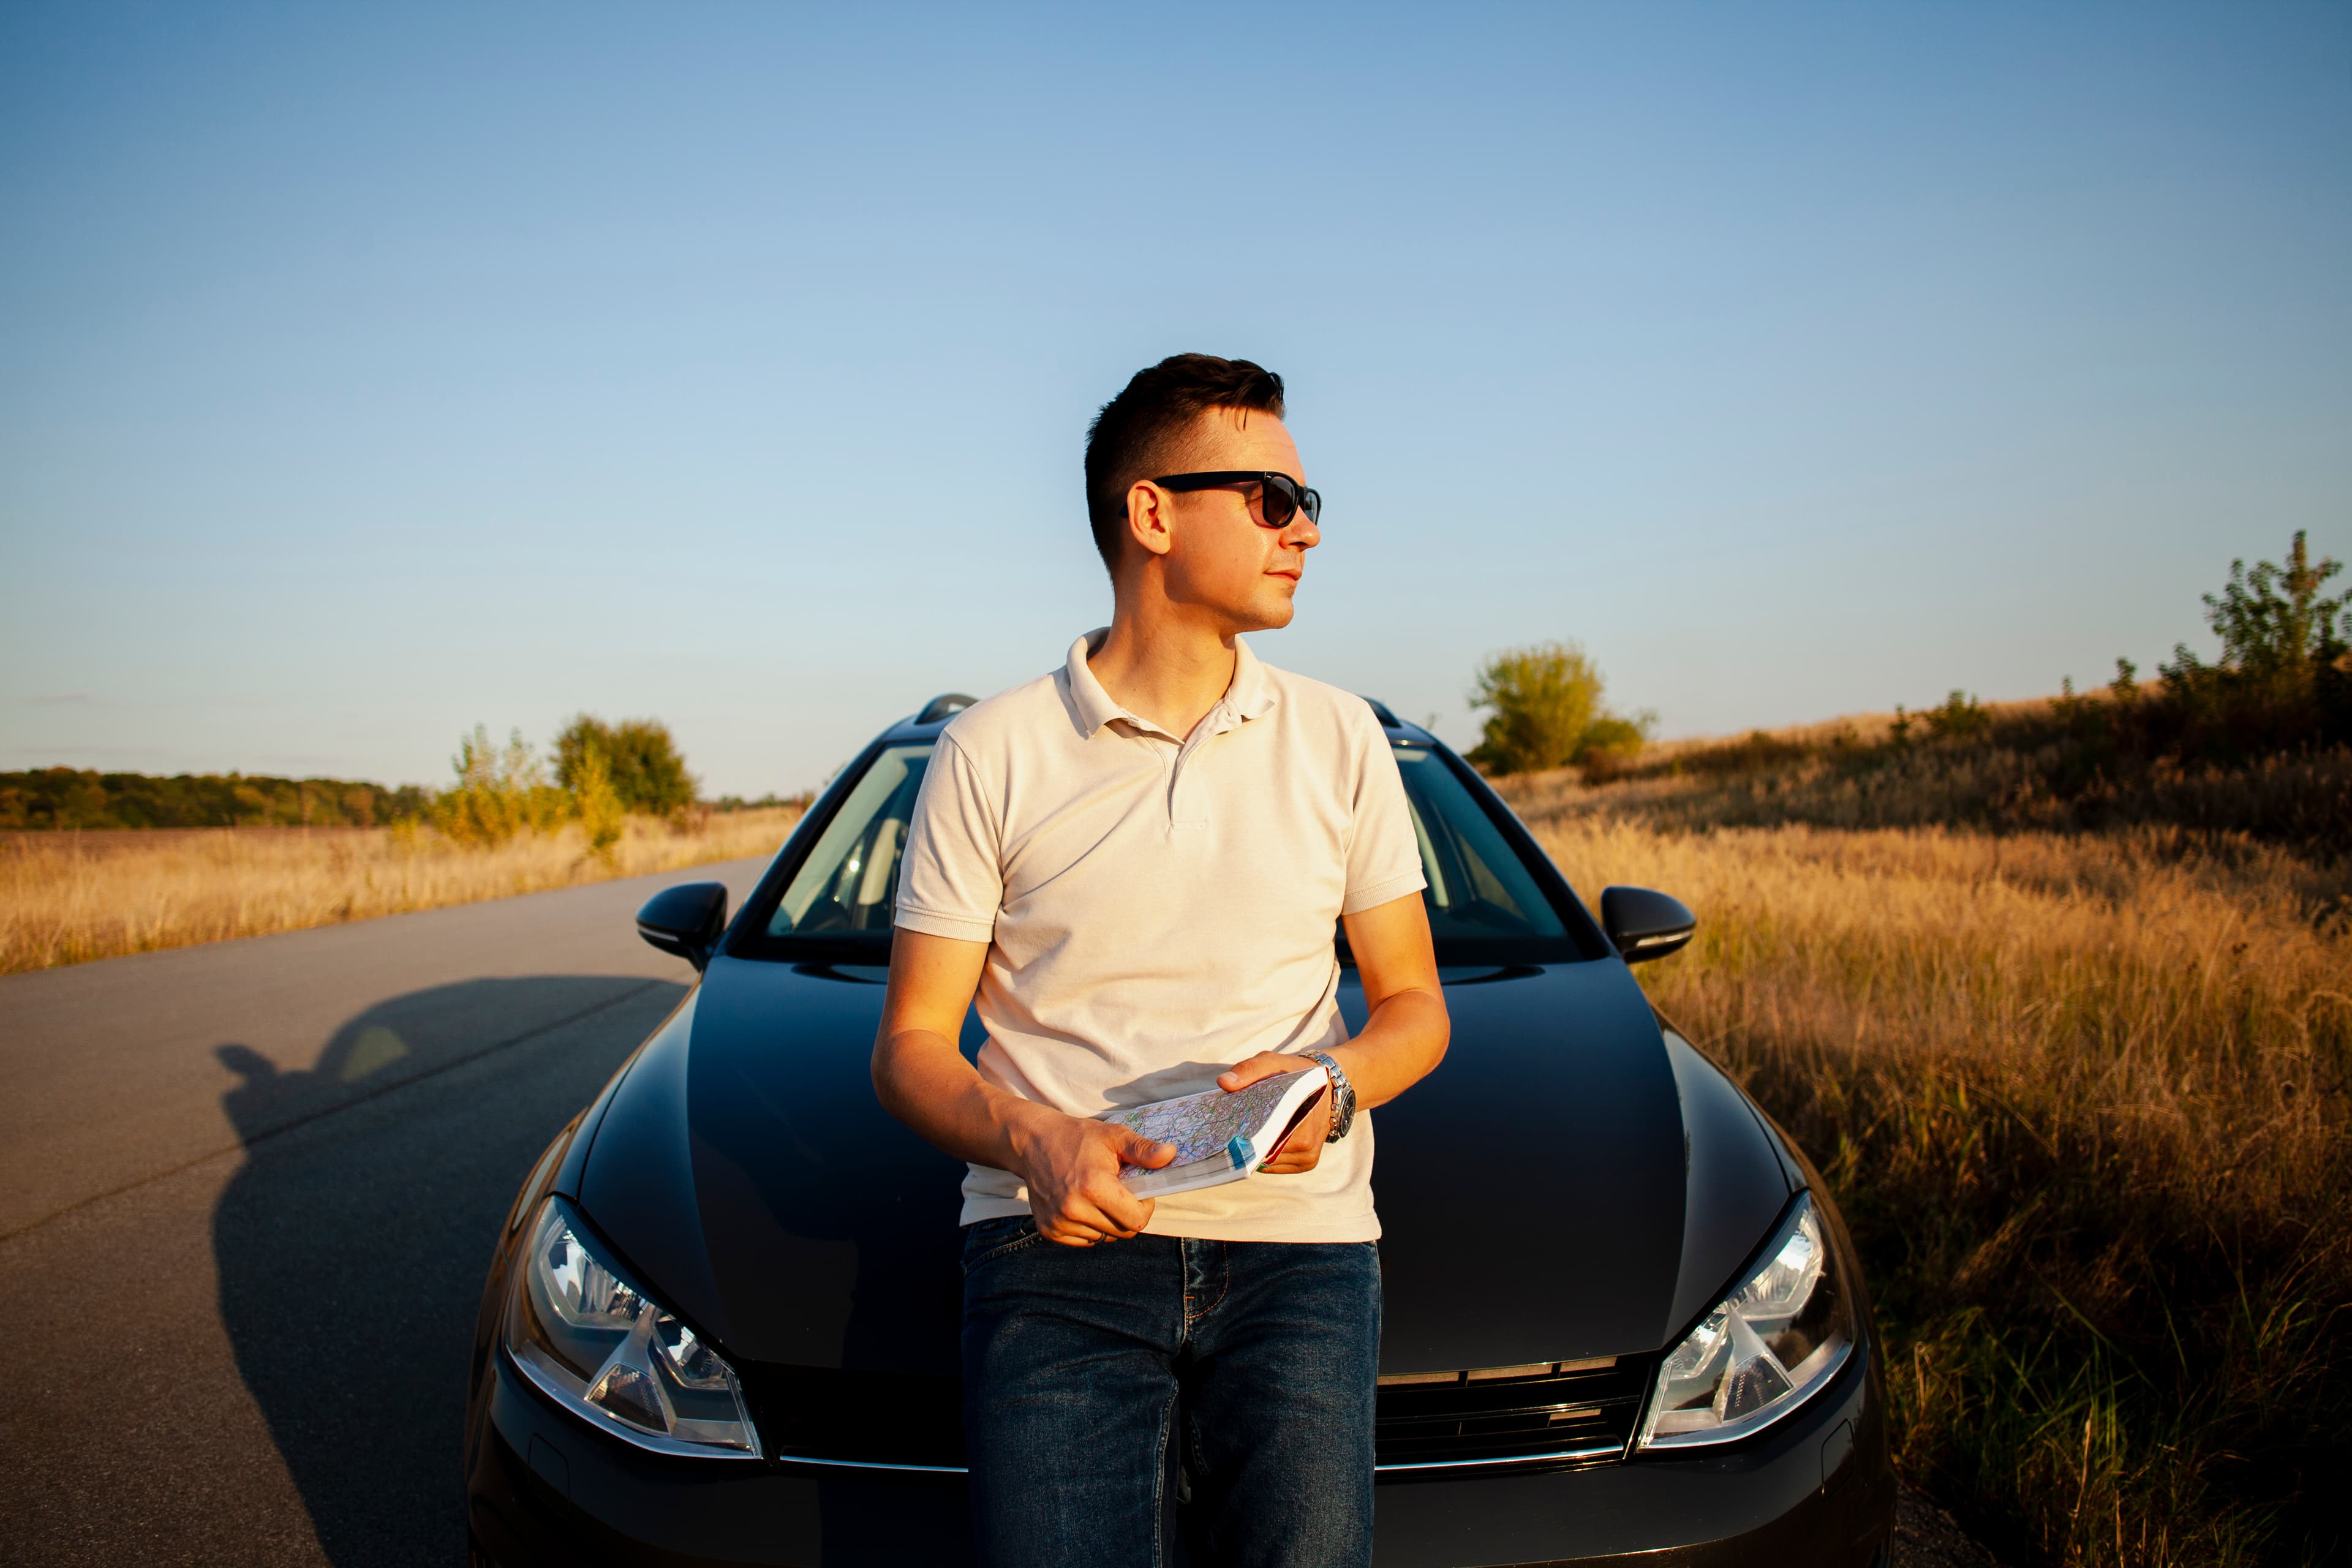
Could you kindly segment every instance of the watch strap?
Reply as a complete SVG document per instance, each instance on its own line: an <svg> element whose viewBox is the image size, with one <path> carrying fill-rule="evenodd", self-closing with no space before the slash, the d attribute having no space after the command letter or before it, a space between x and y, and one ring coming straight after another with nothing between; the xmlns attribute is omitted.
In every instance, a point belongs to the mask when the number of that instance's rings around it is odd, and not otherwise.
<svg viewBox="0 0 2352 1568"><path fill-rule="evenodd" d="M1325 1068L1328 1077L1334 1099L1331 1127L1326 1140L1327 1143L1339 1142L1351 1129L1357 1108L1356 1091L1343 1068L1328 1052L1310 1052L1310 1058Z"/></svg>

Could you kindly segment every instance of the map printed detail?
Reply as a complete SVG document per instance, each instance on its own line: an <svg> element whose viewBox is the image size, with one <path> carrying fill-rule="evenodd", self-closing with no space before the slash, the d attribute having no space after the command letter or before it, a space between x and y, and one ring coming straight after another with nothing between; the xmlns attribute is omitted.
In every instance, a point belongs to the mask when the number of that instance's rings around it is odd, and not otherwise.
<svg viewBox="0 0 2352 1568"><path fill-rule="evenodd" d="M1251 1173L1255 1160L1237 1166L1227 1152L1238 1137L1263 1157L1270 1158L1297 1117L1328 1088L1328 1077L1318 1066L1305 1072L1277 1075L1234 1092L1218 1089L1102 1113L1097 1119L1125 1126L1155 1142L1175 1146L1176 1158L1157 1172L1130 1164L1121 1166L1121 1180L1140 1194L1171 1193L1239 1179Z"/></svg>

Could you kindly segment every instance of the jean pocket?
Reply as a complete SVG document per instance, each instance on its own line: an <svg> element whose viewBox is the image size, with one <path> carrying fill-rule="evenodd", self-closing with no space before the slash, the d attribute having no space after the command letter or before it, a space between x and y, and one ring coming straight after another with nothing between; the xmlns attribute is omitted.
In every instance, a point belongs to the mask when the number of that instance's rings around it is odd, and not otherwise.
<svg viewBox="0 0 2352 1568"><path fill-rule="evenodd" d="M965 1227L961 1266L966 1272L1041 1240L1033 1216L1022 1215L983 1220Z"/></svg>

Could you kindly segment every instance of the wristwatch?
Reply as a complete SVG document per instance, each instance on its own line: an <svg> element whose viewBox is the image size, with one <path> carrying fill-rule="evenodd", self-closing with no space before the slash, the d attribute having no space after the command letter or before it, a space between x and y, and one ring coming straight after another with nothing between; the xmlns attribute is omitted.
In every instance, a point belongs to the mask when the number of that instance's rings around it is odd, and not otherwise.
<svg viewBox="0 0 2352 1568"><path fill-rule="evenodd" d="M1345 1071L1329 1054L1323 1052L1309 1053L1311 1058L1325 1068L1329 1079L1334 1099L1332 1122L1326 1142L1338 1142L1350 1131L1357 1107L1356 1092Z"/></svg>

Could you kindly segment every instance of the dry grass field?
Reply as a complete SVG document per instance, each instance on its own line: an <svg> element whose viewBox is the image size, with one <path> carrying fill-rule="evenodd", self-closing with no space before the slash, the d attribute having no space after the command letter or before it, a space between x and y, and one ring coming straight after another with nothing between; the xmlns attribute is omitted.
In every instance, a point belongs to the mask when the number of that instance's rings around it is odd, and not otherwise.
<svg viewBox="0 0 2352 1568"><path fill-rule="evenodd" d="M2013 1562L2168 1564L2336 1562L2349 1542L2333 1492L2352 1446L2352 868L2247 841L2147 826L2104 836L1745 826L1690 830L1698 780L1586 787L1559 773L1503 781L1504 789L1589 900L1612 881L1671 890L1700 913L1700 936L1685 954L1637 970L1664 1012L1741 1079L1819 1163L1854 1227L1881 1313L1900 1466Z"/></svg>
<svg viewBox="0 0 2352 1568"><path fill-rule="evenodd" d="M782 807L712 815L681 829L665 821L632 816L608 859L593 855L577 825L547 834L523 833L495 847L459 846L428 827L23 833L0 836L0 973L37 969L156 949L292 930L479 900L773 852L800 814Z"/></svg>

